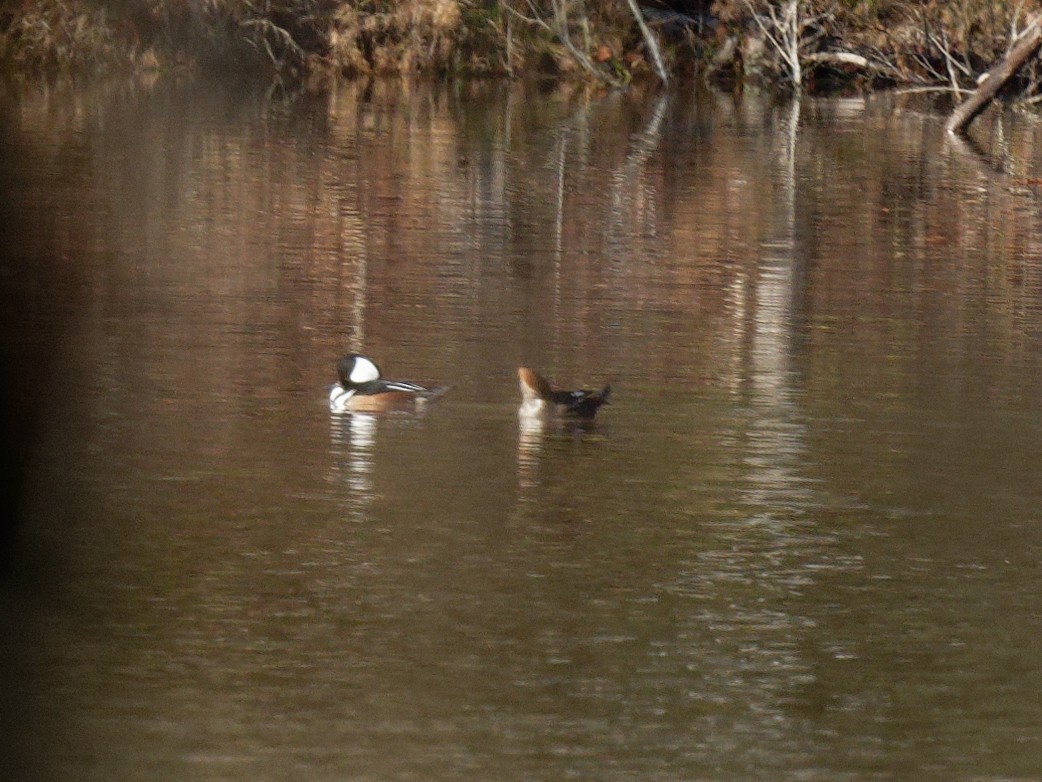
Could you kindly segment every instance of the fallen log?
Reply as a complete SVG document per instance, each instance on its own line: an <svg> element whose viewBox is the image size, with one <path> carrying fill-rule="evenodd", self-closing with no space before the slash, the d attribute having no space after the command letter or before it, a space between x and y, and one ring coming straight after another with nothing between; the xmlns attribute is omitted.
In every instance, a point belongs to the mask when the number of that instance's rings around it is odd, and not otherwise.
<svg viewBox="0 0 1042 782"><path fill-rule="evenodd" d="M1042 44L1042 16L1037 16L1030 24L1017 42L1003 59L990 69L977 88L968 99L954 109L947 120L945 127L949 133L963 132L973 119L981 113L995 96L1026 62L1037 53Z"/></svg>

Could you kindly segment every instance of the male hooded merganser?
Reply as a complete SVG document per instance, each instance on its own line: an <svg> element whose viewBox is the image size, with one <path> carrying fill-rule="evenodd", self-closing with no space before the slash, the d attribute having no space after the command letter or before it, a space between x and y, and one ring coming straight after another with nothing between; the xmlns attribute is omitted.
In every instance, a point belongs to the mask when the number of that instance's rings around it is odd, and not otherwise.
<svg viewBox="0 0 1042 782"><path fill-rule="evenodd" d="M607 404L611 389L607 383L600 391L583 390L567 391L554 390L548 381L536 372L528 368L521 367L517 370L523 400L518 414L524 417L548 415L587 419L592 419L601 405Z"/></svg>
<svg viewBox="0 0 1042 782"><path fill-rule="evenodd" d="M336 413L352 411L365 412L378 412L402 407L416 403L423 403L437 398L447 389L441 386L430 388L408 381L383 380L379 367L370 359L358 354L350 354L338 360L337 369L339 382L332 386L329 396L330 411Z"/></svg>

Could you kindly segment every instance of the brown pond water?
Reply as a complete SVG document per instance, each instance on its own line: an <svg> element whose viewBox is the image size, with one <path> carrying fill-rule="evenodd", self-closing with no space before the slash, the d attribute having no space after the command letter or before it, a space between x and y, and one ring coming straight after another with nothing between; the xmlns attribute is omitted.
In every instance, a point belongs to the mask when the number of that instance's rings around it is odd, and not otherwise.
<svg viewBox="0 0 1042 782"><path fill-rule="evenodd" d="M1001 780L1042 778L1042 195L1042 124L1022 117L981 126L991 163L943 136L941 115L888 96L777 103L759 95L602 95L491 84L407 87L347 85L328 99L284 101L214 86L27 90L2 98L5 413L21 514L3 583L5 780ZM337 356L364 349L393 377L444 381L452 391L423 415L330 417L324 401ZM614 383L612 403L587 430L519 430L515 368L530 363L564 384Z"/></svg>

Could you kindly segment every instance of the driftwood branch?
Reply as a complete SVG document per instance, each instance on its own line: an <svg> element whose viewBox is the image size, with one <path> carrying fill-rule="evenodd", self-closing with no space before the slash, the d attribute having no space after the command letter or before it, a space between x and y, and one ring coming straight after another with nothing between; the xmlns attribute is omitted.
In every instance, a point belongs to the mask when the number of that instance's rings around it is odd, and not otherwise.
<svg viewBox="0 0 1042 782"><path fill-rule="evenodd" d="M872 69L873 65L867 58L861 55L849 52L841 51L833 52L821 52L808 54L804 56L804 60L811 63L817 63L840 66L844 65L851 66L866 70Z"/></svg>
<svg viewBox="0 0 1042 782"><path fill-rule="evenodd" d="M992 68L971 96L954 110L946 123L946 130L950 133L962 132L987 106L1001 89L1029 59L1036 55L1042 45L1042 14L1034 18L1021 37L1002 60Z"/></svg>

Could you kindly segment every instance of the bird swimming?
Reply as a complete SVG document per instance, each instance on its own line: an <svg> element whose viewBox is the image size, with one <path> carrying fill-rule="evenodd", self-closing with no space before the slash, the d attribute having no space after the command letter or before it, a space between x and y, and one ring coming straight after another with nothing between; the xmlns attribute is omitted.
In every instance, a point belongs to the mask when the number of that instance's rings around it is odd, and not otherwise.
<svg viewBox="0 0 1042 782"><path fill-rule="evenodd" d="M611 391L610 385L606 384L598 391L584 389L571 391L555 390L545 378L530 368L519 367L518 376L522 399L518 414L523 417L541 416L592 419L602 405L607 404Z"/></svg>
<svg viewBox="0 0 1042 782"><path fill-rule="evenodd" d="M360 354L353 353L340 358L337 364L338 382L331 387L329 395L330 411L334 413L352 412L378 412L394 409L403 409L409 405L422 404L440 397L448 388L441 386L427 387L411 381L389 380L384 379L380 370L373 360Z"/></svg>

